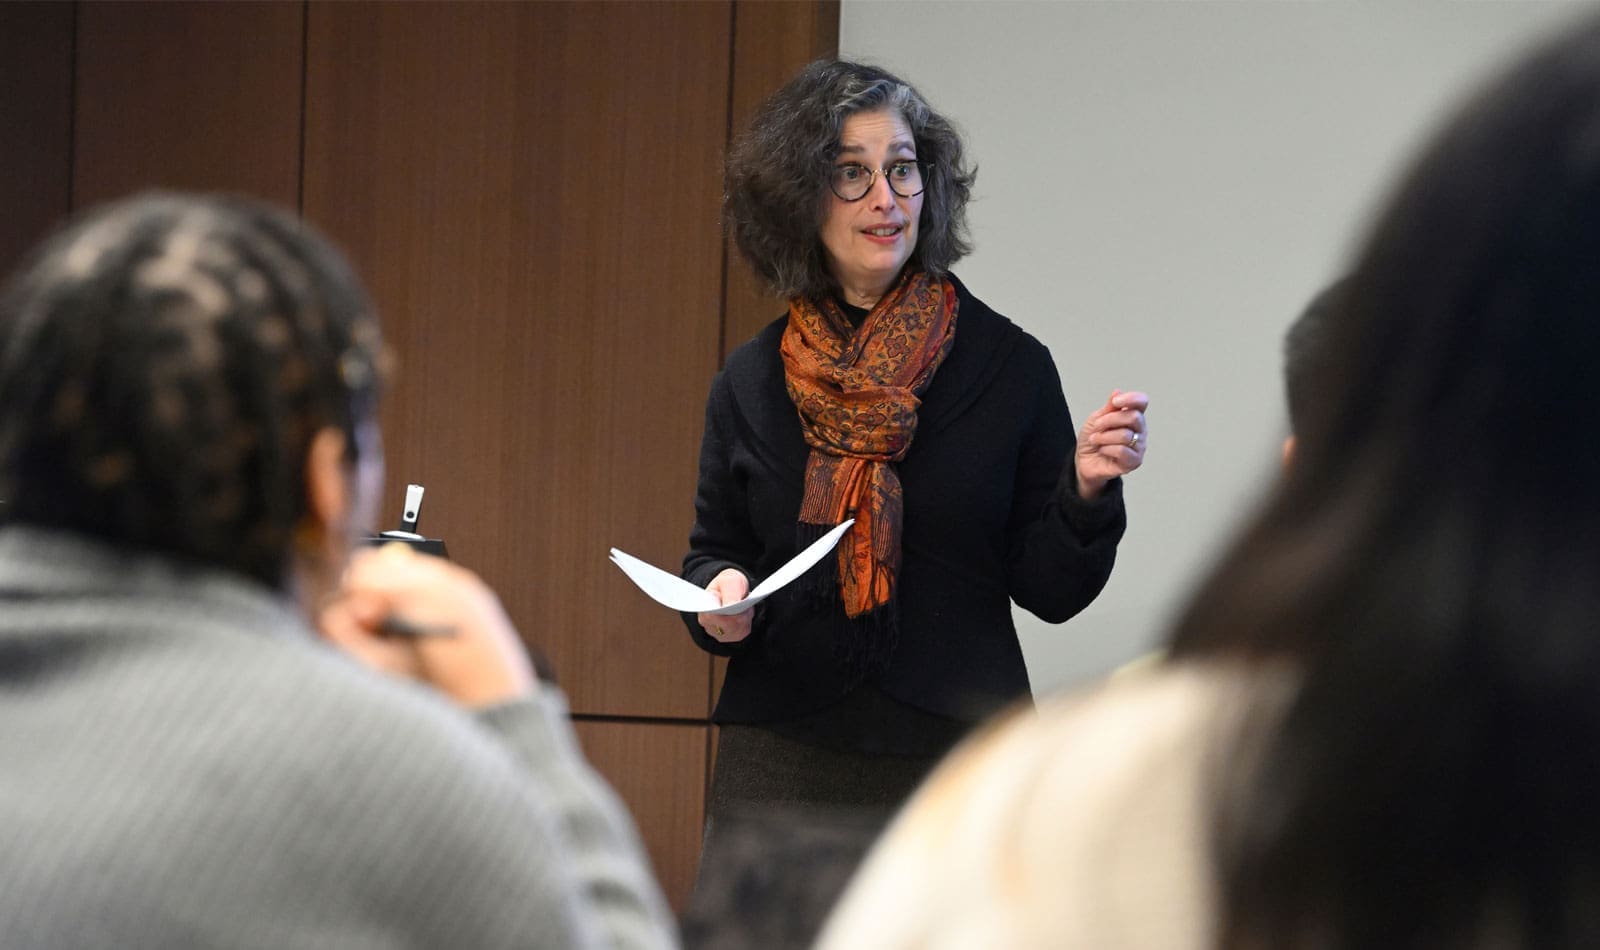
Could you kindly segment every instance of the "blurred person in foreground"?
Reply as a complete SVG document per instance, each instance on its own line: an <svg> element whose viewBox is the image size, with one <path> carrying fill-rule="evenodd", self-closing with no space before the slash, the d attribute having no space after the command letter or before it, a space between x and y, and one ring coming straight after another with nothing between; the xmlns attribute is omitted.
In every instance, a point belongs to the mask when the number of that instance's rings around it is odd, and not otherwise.
<svg viewBox="0 0 1600 950"><path fill-rule="evenodd" d="M1323 366L1327 361L1327 338L1336 313L1348 291L1346 280L1340 279L1322 289L1306 306L1286 331L1283 340L1283 377L1286 407L1290 431L1282 446L1282 460L1286 467L1294 462L1297 433L1306 425L1319 394L1313 388Z"/></svg>
<svg viewBox="0 0 1600 950"><path fill-rule="evenodd" d="M401 547L351 554L378 498L383 458L376 421L383 360L379 328L365 292L335 249L294 217L241 199L150 194L89 212L37 249L0 298L0 493L9 503L0 542L0 942L9 947L671 947L676 939L627 814L578 752L558 690L538 682L498 599L470 571Z"/></svg>
<svg viewBox="0 0 1600 950"><path fill-rule="evenodd" d="M877 848L826 929L820 947L1319 948L1585 948L1600 945L1600 535L1600 446L1577 431L1595 397L1600 349L1600 19L1592 19L1518 63L1452 119L1405 177L1362 249L1327 328L1325 363L1312 370L1310 410L1298 428L1294 464L1179 620L1165 664L1004 724L958 752L923 789Z"/></svg>

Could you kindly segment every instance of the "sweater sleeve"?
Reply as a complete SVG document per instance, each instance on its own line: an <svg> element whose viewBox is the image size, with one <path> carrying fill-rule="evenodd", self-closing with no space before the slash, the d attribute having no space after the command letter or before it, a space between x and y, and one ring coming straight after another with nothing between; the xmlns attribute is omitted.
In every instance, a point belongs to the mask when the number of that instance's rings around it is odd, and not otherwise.
<svg viewBox="0 0 1600 950"><path fill-rule="evenodd" d="M504 739L533 778L542 802L546 805L566 846L565 865L577 881L582 915L596 926L602 946L617 948L661 948L675 946L674 926L628 812L612 790L584 759L569 723L563 695L553 687L545 686L537 697L478 712L478 719Z"/></svg>
<svg viewBox="0 0 1600 950"><path fill-rule="evenodd" d="M672 950L677 935L627 813L578 750L556 691L468 715L419 685L382 680L365 670L343 670L344 691L333 696L313 674L294 684L298 713L287 717L291 732L255 730L246 753L255 787L245 783L228 815L248 815L246 822L198 824L215 843L167 842L182 859L184 887L160 887L183 904L170 919L205 922L209 929L197 945L309 947L453 946L501 950L529 947L563 947L578 950ZM172 941L132 940L135 945L170 945Z"/></svg>
<svg viewBox="0 0 1600 950"><path fill-rule="evenodd" d="M754 586L751 567L759 558L760 544L749 521L746 488L733 470L732 455L736 437L735 406L726 370L714 379L707 405L695 502L696 518L689 537L690 549L683 562L682 577L702 588L728 567L742 571ZM695 643L709 653L726 656L740 652L757 634L739 643L723 643L711 637L697 621L694 613L683 613L683 619Z"/></svg>
<svg viewBox="0 0 1600 950"><path fill-rule="evenodd" d="M1090 947L1098 949L1204 947L1215 928L1213 856L1208 835L1219 764L1237 772L1241 764L1219 750L1232 747L1245 715L1284 688L1252 671L1164 666L1044 702L1037 713L1022 712L976 736L945 760L880 838L825 923L814 950L907 950L914 947Z"/></svg>
<svg viewBox="0 0 1600 950"><path fill-rule="evenodd" d="M1009 529L1008 560L1009 593L1016 603L1047 622L1060 623L1077 614L1097 597L1109 578L1126 521L1121 478L1109 481L1100 496L1090 502L1078 494L1073 454L1077 437L1055 365L1042 345L1035 343L1039 356L1034 420L1019 457Z"/></svg>

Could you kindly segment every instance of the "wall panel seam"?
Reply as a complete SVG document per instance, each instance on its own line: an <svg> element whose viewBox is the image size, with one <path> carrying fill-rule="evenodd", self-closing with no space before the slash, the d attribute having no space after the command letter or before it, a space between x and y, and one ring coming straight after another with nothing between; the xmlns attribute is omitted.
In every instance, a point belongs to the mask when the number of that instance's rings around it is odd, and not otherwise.
<svg viewBox="0 0 1600 950"><path fill-rule="evenodd" d="M708 719L684 717L644 716L621 714L587 713L574 712L569 715L574 722L599 723L640 724L704 727L710 724Z"/></svg>

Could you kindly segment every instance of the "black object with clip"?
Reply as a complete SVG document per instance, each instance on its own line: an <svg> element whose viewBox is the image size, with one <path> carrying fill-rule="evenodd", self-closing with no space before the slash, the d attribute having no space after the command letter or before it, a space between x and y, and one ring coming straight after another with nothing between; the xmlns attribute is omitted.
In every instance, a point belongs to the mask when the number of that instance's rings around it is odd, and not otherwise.
<svg viewBox="0 0 1600 950"><path fill-rule="evenodd" d="M444 558L449 558L445 542L438 538L428 538L417 532L424 487L417 484L408 484L402 516L399 529L382 532L365 540L367 544L378 546L393 542L405 543L420 552Z"/></svg>

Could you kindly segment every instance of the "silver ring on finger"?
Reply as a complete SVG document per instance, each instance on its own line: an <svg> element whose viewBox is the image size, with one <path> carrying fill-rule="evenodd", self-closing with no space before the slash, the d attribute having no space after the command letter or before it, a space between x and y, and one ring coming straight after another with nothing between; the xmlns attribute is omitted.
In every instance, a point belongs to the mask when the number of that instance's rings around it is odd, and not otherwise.
<svg viewBox="0 0 1600 950"><path fill-rule="evenodd" d="M1128 447L1133 450L1137 450L1138 445L1141 440L1141 433L1135 431L1131 434Z"/></svg>

